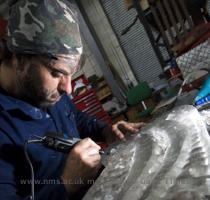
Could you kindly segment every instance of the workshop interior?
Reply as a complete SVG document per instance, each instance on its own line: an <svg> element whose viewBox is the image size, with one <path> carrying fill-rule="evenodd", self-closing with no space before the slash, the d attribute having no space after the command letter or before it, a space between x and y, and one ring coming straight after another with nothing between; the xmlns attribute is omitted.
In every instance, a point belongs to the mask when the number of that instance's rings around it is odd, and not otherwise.
<svg viewBox="0 0 210 200"><path fill-rule="evenodd" d="M84 51L81 63L81 68L72 76L72 92L70 96L77 109L111 125L122 120L133 122L146 122L145 127L137 134L128 137L124 143L114 142L110 145L102 144L103 149L101 153L104 169L84 196L84 200L115 200L120 199L141 200L145 199L152 200L163 200L210 199L210 126L210 0L93 0L89 1L83 0L67 0L75 5L79 18L79 23ZM49 133L43 138L36 138L27 143L41 143L48 148L53 148L64 153L69 152L72 146L80 140L69 141ZM5 44L1 42L6 39L7 21L4 7L0 7L0 46Z"/></svg>
<svg viewBox="0 0 210 200"><path fill-rule="evenodd" d="M111 123L121 120L134 121L132 122L142 121L147 122L170 107L172 99L178 95L193 95L192 93L200 88L208 73L209 61L208 55L209 33L209 14L208 10L209 6L208 1L185 1L138 1L127 0L123 1L93 1L89 2L83 1L78 1L77 4L81 18L81 28L85 51L85 60L83 68L75 74L72 83L73 90L72 95L73 100L78 108L92 115ZM189 104L195 103L193 97L190 96Z"/></svg>

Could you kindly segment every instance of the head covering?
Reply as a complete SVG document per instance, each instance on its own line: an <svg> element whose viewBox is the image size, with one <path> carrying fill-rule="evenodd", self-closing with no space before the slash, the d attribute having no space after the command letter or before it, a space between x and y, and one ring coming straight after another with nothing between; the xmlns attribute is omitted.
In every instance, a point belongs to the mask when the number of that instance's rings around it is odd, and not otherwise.
<svg viewBox="0 0 210 200"><path fill-rule="evenodd" d="M11 6L19 0L0 0L0 17L4 19L4 20L8 20L9 16L9 11Z"/></svg>
<svg viewBox="0 0 210 200"><path fill-rule="evenodd" d="M81 38L78 25L77 15L75 10L72 4L70 4L64 0L20 0L11 7L10 14L8 21L8 36L7 45L10 51L14 53L39 54L50 54L54 55L61 54L67 54L74 55L82 53L82 45Z"/></svg>

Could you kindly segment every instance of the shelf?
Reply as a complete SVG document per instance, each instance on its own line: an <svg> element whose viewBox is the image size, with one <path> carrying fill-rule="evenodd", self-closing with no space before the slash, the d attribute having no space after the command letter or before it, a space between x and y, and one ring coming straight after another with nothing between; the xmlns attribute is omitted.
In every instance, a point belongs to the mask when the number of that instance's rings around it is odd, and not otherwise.
<svg viewBox="0 0 210 200"><path fill-rule="evenodd" d="M112 94L112 92L108 85L105 86L101 89L96 92L96 94L98 98L100 101L104 99Z"/></svg>
<svg viewBox="0 0 210 200"><path fill-rule="evenodd" d="M101 96L99 96L97 95L99 100L101 101L106 98L110 96L111 94L112 96L112 92L111 91Z"/></svg>

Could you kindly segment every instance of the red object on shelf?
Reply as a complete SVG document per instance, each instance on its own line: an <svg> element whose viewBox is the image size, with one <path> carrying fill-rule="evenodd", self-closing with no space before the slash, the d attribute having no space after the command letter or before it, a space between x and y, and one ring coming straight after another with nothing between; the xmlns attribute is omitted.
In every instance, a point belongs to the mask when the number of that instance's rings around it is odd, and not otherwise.
<svg viewBox="0 0 210 200"><path fill-rule="evenodd" d="M0 18L0 39L6 39L7 31L7 21L2 18Z"/></svg>
<svg viewBox="0 0 210 200"><path fill-rule="evenodd" d="M82 111L88 114L89 115L101 120L109 124L112 124L111 118L108 114L103 108L102 105L97 96L94 89L90 88L92 89L88 89L83 93L77 96L75 96L73 97L73 101L78 110ZM88 86L88 81L85 77L84 75L81 76L73 80L72 81L72 88L74 88L75 84L75 82L81 79L82 82L87 86Z"/></svg>
<svg viewBox="0 0 210 200"><path fill-rule="evenodd" d="M80 82L87 86L89 85L89 83L87 79L84 75L82 75L78 77L73 80L72 79L71 85L72 83L72 91L76 90L75 89L76 83L79 82Z"/></svg>

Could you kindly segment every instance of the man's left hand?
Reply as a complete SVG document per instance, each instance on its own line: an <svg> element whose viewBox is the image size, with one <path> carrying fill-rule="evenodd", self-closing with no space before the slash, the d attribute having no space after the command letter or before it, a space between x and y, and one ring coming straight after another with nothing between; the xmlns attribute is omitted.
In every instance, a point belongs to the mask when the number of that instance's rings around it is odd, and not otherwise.
<svg viewBox="0 0 210 200"><path fill-rule="evenodd" d="M125 134L128 133L138 133L143 126L145 126L145 123L141 122L137 123L133 123L124 121L120 121L116 123L111 126L113 134L117 136L120 140L125 140Z"/></svg>

